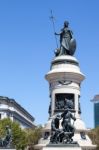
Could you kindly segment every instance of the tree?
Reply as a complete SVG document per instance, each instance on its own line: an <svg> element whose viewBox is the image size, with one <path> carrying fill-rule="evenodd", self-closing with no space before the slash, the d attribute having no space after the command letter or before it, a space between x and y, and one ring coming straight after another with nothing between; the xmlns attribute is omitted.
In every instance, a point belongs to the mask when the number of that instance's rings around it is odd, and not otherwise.
<svg viewBox="0 0 99 150"><path fill-rule="evenodd" d="M24 130L22 130L20 126L18 126L20 125L14 122L13 123L12 127L13 137L13 144L17 147L15 148L20 149L25 150L23 149L27 146L26 133Z"/></svg>
<svg viewBox="0 0 99 150"><path fill-rule="evenodd" d="M41 135L41 131L42 127L40 126L37 127L32 129L21 129L20 125L16 122L12 122L9 118L5 118L7 119L0 120L0 138L3 138L5 135L5 131L6 133L5 129L7 125L8 126L11 128L12 132L12 145L14 145L17 150L21 150L19 149L24 150L28 145L30 149L33 149L34 145L37 144L39 139L40 139Z"/></svg>
<svg viewBox="0 0 99 150"><path fill-rule="evenodd" d="M12 122L9 118L5 118L7 119L0 120L0 138L4 137L5 135L6 130L5 132L5 130L7 125L11 128L12 132L12 145L14 145L15 146L17 150L22 149L24 149L25 148L27 144L26 137L26 132L25 131L21 129L20 125L16 122Z"/></svg>
<svg viewBox="0 0 99 150"><path fill-rule="evenodd" d="M91 139L93 143L93 144L97 145L97 146L96 150L99 150L99 127L96 128L91 130L88 134Z"/></svg>
<svg viewBox="0 0 99 150"><path fill-rule="evenodd" d="M38 143L38 141L40 138L42 134L42 128L43 127L39 126L34 129L26 129L27 137L27 144L29 147L29 149L33 150L34 149L34 145Z"/></svg>

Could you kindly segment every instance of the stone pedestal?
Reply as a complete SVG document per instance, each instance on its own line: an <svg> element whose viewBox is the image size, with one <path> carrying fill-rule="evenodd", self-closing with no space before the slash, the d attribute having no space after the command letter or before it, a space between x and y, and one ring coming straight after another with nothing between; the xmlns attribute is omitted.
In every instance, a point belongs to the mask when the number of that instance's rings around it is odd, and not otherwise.
<svg viewBox="0 0 99 150"><path fill-rule="evenodd" d="M48 144L47 146L42 149L44 150L81 150L80 146L77 144Z"/></svg>
<svg viewBox="0 0 99 150"><path fill-rule="evenodd" d="M83 150L79 147L44 147L43 150Z"/></svg>
<svg viewBox="0 0 99 150"><path fill-rule="evenodd" d="M92 143L90 139L87 134L88 132L88 130L86 128L84 123L81 118L80 96L80 92L81 84L85 77L83 73L80 70L79 63L75 57L68 55L61 55L63 56L58 56L53 59L51 63L51 68L49 72L47 73L45 77L49 83L50 100L49 113L49 119L42 131L43 132L43 136L40 140L38 144L38 145L35 146L35 149L54 150L58 149L61 150L66 150L64 149L70 150L74 150L72 149L79 150L88 150L95 149L96 145L92 145ZM70 145L66 144L60 145L53 145L49 146L51 130L51 123L56 114L61 114L63 111L64 113L65 105L65 98L70 100L73 104L72 114L76 117L76 122L72 121L73 126L74 124L75 129L75 133L72 140L77 141L78 145ZM60 124L60 130L62 127L60 122Z"/></svg>

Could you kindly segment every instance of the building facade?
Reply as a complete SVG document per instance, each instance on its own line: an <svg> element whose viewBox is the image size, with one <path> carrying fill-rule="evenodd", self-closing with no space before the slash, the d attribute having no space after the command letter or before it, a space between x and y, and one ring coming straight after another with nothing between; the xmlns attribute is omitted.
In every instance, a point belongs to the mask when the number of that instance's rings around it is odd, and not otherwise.
<svg viewBox="0 0 99 150"><path fill-rule="evenodd" d="M95 127L99 126L99 95L95 95L93 99L92 98L92 102L94 103L94 127Z"/></svg>
<svg viewBox="0 0 99 150"><path fill-rule="evenodd" d="M13 99L6 97L0 96L0 119L9 118L13 121L15 121L19 123L22 129L23 128L31 128L35 127L34 123L34 119L35 120L33 116L28 113L24 108Z"/></svg>

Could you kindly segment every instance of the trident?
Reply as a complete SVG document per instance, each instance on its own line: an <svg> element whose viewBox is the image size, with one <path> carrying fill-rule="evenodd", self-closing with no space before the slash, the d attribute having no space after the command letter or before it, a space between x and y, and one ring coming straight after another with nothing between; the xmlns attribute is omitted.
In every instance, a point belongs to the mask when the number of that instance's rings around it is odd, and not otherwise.
<svg viewBox="0 0 99 150"><path fill-rule="evenodd" d="M51 19L53 25L53 29L55 37L56 45L58 49L58 45L57 38L55 32L55 25L54 21L55 19L52 13L52 9L51 11L51 15L50 19Z"/></svg>

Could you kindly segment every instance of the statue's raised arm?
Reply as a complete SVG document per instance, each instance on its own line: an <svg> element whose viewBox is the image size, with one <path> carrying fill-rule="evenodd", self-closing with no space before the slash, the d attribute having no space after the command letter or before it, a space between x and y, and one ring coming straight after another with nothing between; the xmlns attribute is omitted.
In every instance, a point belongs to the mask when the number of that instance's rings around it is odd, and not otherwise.
<svg viewBox="0 0 99 150"><path fill-rule="evenodd" d="M55 35L59 35L60 37L60 48L55 52L56 54L56 56L63 55L74 55L74 53L76 49L76 41L73 37L73 32L69 29L68 25L69 27L69 22L67 21L64 22L64 26L61 30L60 33L55 33Z"/></svg>

